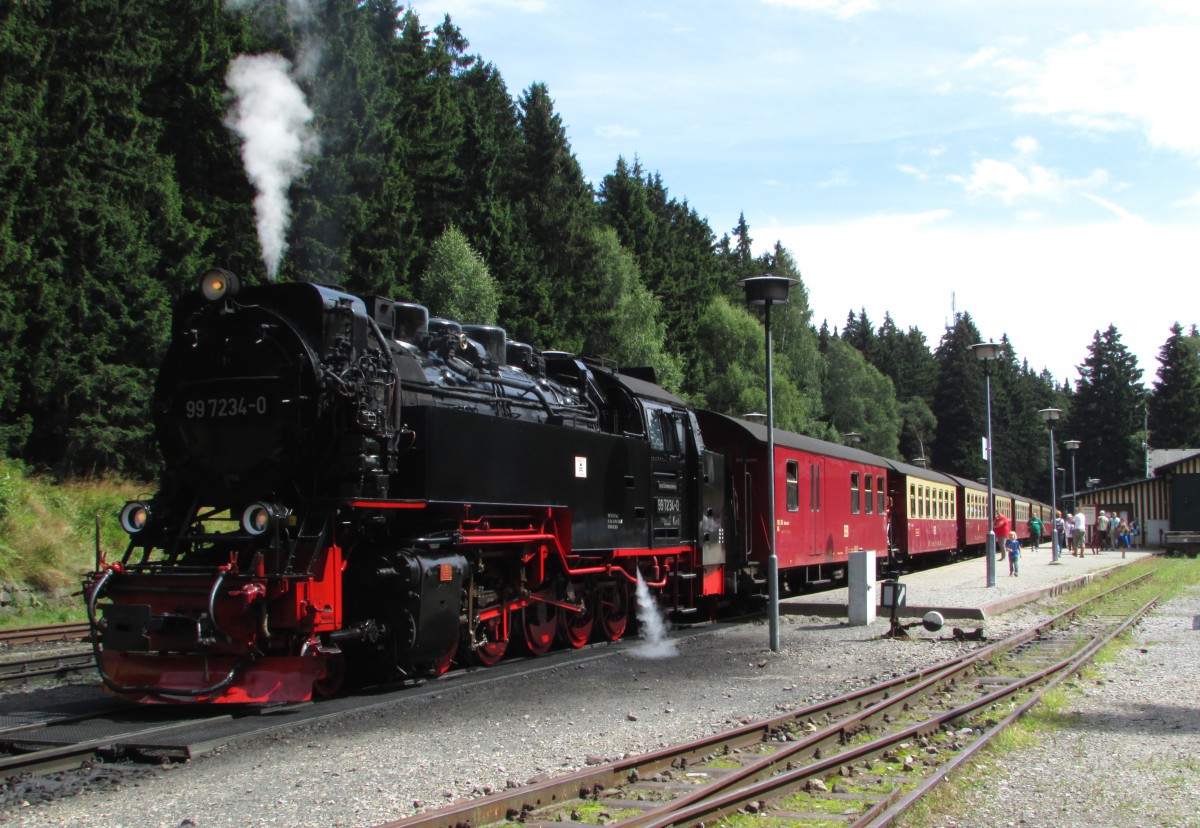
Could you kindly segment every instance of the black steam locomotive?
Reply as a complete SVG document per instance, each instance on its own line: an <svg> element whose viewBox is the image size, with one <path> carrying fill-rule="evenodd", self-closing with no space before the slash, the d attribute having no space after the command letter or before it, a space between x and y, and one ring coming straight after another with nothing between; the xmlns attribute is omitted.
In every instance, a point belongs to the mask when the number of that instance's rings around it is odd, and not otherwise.
<svg viewBox="0 0 1200 828"><path fill-rule="evenodd" d="M144 701L268 702L301 700L337 691L347 676L363 682L441 673L454 659L491 666L513 646L540 656L557 641L568 647L621 638L629 620L631 587L640 573L668 610L707 613L733 588L740 567L727 565L723 531L728 487L723 456L705 449L694 412L645 373L621 373L597 363L508 341L503 329L430 318L424 306L376 298L366 300L311 283L240 287L235 275L215 268L175 309L172 337L154 395L155 431L165 460L159 492L150 500L127 503L119 519L132 540L120 560L103 560L84 583L102 682L114 693Z"/></svg>
<svg viewBox="0 0 1200 828"><path fill-rule="evenodd" d="M723 601L766 593L773 552L781 590L838 580L855 551L892 561L982 550L989 526L986 488L970 481L835 444L690 407L642 371L628 371L507 340L504 330L429 318L425 307L300 283L247 287L224 270L210 270L198 291L181 299L153 401L157 436L165 461L157 496L125 505L119 517L131 540L120 560L99 560L83 583L101 677L111 691L141 701L266 702L302 700L335 692L346 682L384 681L443 672L453 661L492 666L514 647L532 655L623 637L629 624L631 587L640 577L675 618L709 618ZM993 511L1010 516L1020 536L1034 512L1050 526L1048 504L996 491Z"/></svg>

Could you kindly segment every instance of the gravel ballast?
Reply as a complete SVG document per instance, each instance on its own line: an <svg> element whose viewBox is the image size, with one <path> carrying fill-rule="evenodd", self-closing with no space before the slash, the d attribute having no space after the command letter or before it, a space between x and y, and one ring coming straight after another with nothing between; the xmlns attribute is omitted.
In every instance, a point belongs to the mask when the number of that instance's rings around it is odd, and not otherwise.
<svg viewBox="0 0 1200 828"><path fill-rule="evenodd" d="M646 659L637 645L592 648L597 658L466 688L449 681L421 698L227 748L184 765L124 784L0 814L0 820L31 826L315 826L360 826L377 824L466 797L718 731L736 723L763 718L955 656L973 645L937 640L929 632L912 641L881 639L887 623L852 628L835 619L785 615L781 620L781 652L769 652L765 624L750 623L679 639L675 657ZM1172 803L1196 802L1200 750L1196 712L1200 691L1200 653L1192 626L1200 611L1200 594L1193 592L1156 613L1138 632L1147 641L1104 668L1104 682L1079 682L1080 725L1051 734L1054 743L1034 746L1028 759L1011 754L989 774L988 788L974 793L966 811L937 823L946 826L1041 825L1188 825L1193 813ZM989 620L986 632L995 639L1026 628L1042 616L1034 604ZM1158 797L1165 775L1180 780L1168 800ZM1155 808L1180 819L1154 822Z"/></svg>

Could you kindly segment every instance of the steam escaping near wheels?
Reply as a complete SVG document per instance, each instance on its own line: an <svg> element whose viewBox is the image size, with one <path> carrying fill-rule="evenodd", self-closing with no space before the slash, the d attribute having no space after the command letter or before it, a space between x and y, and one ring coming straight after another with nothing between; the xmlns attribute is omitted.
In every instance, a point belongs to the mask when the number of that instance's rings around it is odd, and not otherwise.
<svg viewBox="0 0 1200 828"><path fill-rule="evenodd" d="M675 642L669 638L665 620L639 570L637 574L636 595L638 617L642 642L631 652L634 656L647 659L659 659L672 657L678 654Z"/></svg>

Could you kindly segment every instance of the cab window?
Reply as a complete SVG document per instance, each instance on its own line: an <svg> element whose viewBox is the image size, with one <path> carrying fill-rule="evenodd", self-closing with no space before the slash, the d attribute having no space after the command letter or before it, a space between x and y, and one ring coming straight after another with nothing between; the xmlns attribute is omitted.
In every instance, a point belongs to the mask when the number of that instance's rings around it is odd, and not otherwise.
<svg viewBox="0 0 1200 828"><path fill-rule="evenodd" d="M858 472L852 472L850 476L851 498L851 514L860 514L860 485Z"/></svg>

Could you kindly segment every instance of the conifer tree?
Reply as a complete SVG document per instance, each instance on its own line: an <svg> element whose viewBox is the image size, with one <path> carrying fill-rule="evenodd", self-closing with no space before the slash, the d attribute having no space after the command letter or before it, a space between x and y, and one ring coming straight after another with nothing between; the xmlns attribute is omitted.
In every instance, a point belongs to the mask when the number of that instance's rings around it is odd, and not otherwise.
<svg viewBox="0 0 1200 828"><path fill-rule="evenodd" d="M1103 485L1112 485L1140 478L1144 475L1141 448L1145 394L1141 384L1142 370L1137 367L1136 357L1126 349L1115 326L1110 325L1104 333L1096 332L1087 357L1081 368L1071 416L1071 426L1082 443L1077 460L1087 476L1099 478Z"/></svg>
<svg viewBox="0 0 1200 828"><path fill-rule="evenodd" d="M842 435L851 432L863 434L863 449L888 457L898 458L898 442L901 420L891 381L870 364L856 348L844 341L835 339L830 342L826 357L828 364L823 392L825 411L833 427Z"/></svg>
<svg viewBox="0 0 1200 828"><path fill-rule="evenodd" d="M956 317L955 326L943 336L935 355L938 371L932 411L938 423L937 440L931 453L932 467L975 480L987 473L982 451L982 438L986 437L985 372L971 347L982 339L968 312Z"/></svg>
<svg viewBox="0 0 1200 828"><path fill-rule="evenodd" d="M1194 326L1190 334L1185 334L1181 325L1177 322L1170 328L1170 336L1161 348L1158 358L1159 367L1153 391L1148 400L1149 412L1149 444L1155 448L1200 448L1200 339Z"/></svg>

